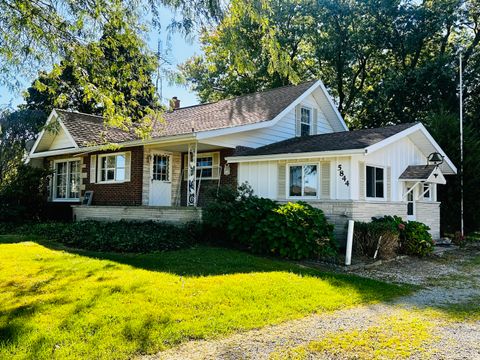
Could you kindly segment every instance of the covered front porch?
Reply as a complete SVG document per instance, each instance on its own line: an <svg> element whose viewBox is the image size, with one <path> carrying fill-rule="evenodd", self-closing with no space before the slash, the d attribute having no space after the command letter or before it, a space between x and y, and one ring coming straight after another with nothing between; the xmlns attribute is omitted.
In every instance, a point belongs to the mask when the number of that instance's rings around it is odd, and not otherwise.
<svg viewBox="0 0 480 360"><path fill-rule="evenodd" d="M236 173L226 162L225 157L231 155L234 150L214 145L195 142L197 143L183 143L160 145L162 144L144 146L143 159L142 190L142 205L150 207L197 207L205 205L213 193L225 184L236 184Z"/></svg>

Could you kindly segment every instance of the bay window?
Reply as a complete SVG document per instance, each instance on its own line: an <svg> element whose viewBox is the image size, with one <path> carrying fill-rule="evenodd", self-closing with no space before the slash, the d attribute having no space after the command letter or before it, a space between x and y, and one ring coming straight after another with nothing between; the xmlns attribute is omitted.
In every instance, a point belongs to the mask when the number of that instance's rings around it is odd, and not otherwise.
<svg viewBox="0 0 480 360"><path fill-rule="evenodd" d="M318 165L314 164L308 164L304 165L289 165L289 180L288 193L289 197L317 197L318 191Z"/></svg>
<svg viewBox="0 0 480 360"><path fill-rule="evenodd" d="M53 200L62 201L78 201L80 197L80 183L81 179L80 160L61 160L54 163L53 190Z"/></svg>

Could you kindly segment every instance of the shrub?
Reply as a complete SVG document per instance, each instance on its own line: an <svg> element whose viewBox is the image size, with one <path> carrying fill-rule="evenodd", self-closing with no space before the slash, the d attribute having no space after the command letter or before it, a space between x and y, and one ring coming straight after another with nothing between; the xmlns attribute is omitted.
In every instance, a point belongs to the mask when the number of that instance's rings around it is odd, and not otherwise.
<svg viewBox="0 0 480 360"><path fill-rule="evenodd" d="M434 247L434 243L431 236L429 232L430 228L426 225L422 223L414 221L410 221L405 224L405 228L401 235L401 246L403 252L409 255L414 255L422 257L429 255L433 252Z"/></svg>
<svg viewBox="0 0 480 360"><path fill-rule="evenodd" d="M204 209L203 214L204 228L210 241L216 242L220 241L231 246L240 246L256 253L279 256L293 259L297 259L320 256L329 256L336 253L336 247L332 234L333 226L328 224L322 211L304 203L279 205L276 201L255 196L248 184L243 184L238 189L224 188L219 191L214 202L209 203Z"/></svg>
<svg viewBox="0 0 480 360"><path fill-rule="evenodd" d="M222 243L249 248L252 246L252 238L255 233L258 222L265 218L265 216L279 205L275 201L254 196L251 187L247 184L242 184L239 188L227 187L221 188L215 197L215 201L210 202L203 210L202 219L203 217L205 235L211 242Z"/></svg>
<svg viewBox="0 0 480 360"><path fill-rule="evenodd" d="M43 212L46 201L45 193L47 181L50 171L25 165L21 165L17 170L12 178L4 184L0 184L0 222L23 222L27 221L38 220Z"/></svg>
<svg viewBox="0 0 480 360"><path fill-rule="evenodd" d="M332 236L333 225L329 224L326 219L322 210L315 208L304 202L297 203L288 203L280 206L269 212L265 218L258 223L257 230L252 238L252 250L257 253L272 254L278 255L285 258L296 259L312 258L320 256L325 257L336 256L336 245Z"/></svg>
<svg viewBox="0 0 480 360"><path fill-rule="evenodd" d="M414 221L405 222L400 217L394 216L387 216L380 218L373 218L371 223L355 222L353 250L356 254L373 257L377 248L381 236L381 240L379 248L378 257L382 259L387 259L395 256L399 253L423 257L429 255L433 251L434 243L429 232L429 227L422 223Z"/></svg>
<svg viewBox="0 0 480 360"><path fill-rule="evenodd" d="M187 247L195 243L199 231L198 224L190 224L179 226L164 223L148 222L128 222L124 221L114 222L83 221L72 223L34 223L16 227L13 231L18 234L38 236L50 240L57 241L71 247L97 251L130 252L142 253L177 249ZM0 231L11 232L12 228L8 226L0 227Z"/></svg>
<svg viewBox="0 0 480 360"><path fill-rule="evenodd" d="M355 222L354 233L353 250L355 254L373 258L378 247L378 258L383 259L389 259L397 256L400 247L399 230L392 223L384 221L373 221L369 223L361 222Z"/></svg>

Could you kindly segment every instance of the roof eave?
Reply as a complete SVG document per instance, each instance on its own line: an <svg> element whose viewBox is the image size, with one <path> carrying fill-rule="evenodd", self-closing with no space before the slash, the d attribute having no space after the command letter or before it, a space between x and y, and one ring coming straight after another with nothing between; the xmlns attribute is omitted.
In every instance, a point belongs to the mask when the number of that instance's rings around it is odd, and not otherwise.
<svg viewBox="0 0 480 360"><path fill-rule="evenodd" d="M154 138L146 140L139 140L123 142L116 144L121 148L131 147L135 146L144 145L165 144L188 140L197 141L196 137L194 133L190 133L192 134L187 134L170 136L161 138ZM31 154L28 158L41 158L53 156L80 153L88 153L96 151L100 151L105 148L105 144L103 145L99 145L87 147L83 147L67 149L55 150Z"/></svg>
<svg viewBox="0 0 480 360"><path fill-rule="evenodd" d="M268 155L255 155L235 156L225 157L228 163L255 162L262 161L277 160L306 159L316 157L330 157L350 155L364 155L365 153L363 148L361 149L353 149L330 151L309 152L295 153L274 154Z"/></svg>

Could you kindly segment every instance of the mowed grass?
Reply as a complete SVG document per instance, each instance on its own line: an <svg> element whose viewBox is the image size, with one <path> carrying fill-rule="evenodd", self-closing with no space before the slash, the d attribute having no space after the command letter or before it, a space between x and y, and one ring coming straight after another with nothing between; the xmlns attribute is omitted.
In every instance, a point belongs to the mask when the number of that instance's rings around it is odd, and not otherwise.
<svg viewBox="0 0 480 360"><path fill-rule="evenodd" d="M409 293L409 289L357 277L328 274L301 268L290 263L252 256L241 252L216 248L201 247L187 250L145 255L122 255L63 250L48 242L22 242L22 238L0 237L0 358L61 359L120 359L142 354L151 354L188 340L218 337L234 332L263 326L301 317L315 312L320 313L361 304L387 301L397 296Z"/></svg>

